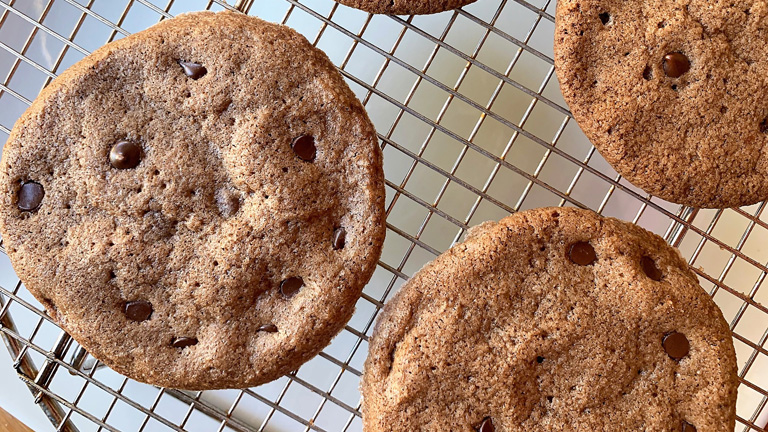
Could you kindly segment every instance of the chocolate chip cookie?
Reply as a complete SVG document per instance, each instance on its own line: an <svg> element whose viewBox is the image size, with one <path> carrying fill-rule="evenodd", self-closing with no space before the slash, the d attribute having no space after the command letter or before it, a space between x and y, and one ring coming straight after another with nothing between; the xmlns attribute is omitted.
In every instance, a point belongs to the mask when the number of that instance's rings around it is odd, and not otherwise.
<svg viewBox="0 0 768 432"><path fill-rule="evenodd" d="M768 198L768 39L768 7L765 1L657 0L626 1L618 0L560 0L557 5L555 41L555 66L563 94L581 128L605 158L623 176L649 193L670 201L696 207L718 208L748 205Z"/></svg>
<svg viewBox="0 0 768 432"><path fill-rule="evenodd" d="M472 3L477 0L337 0L339 3L375 14L410 15L423 14L431 14L453 9Z"/></svg>
<svg viewBox="0 0 768 432"><path fill-rule="evenodd" d="M130 378L162 386L195 389L252 387L294 370L321 350L345 325L380 256L385 231L382 158L375 131L363 108L327 57L294 30L240 14L200 12L179 16L101 48L62 74L46 88L15 126L3 152L0 173L0 224L4 245L19 276L55 320L94 356Z"/></svg>
<svg viewBox="0 0 768 432"><path fill-rule="evenodd" d="M722 315L678 252L657 236L629 223L572 208L546 208L517 213L496 223L486 223L470 231L465 242L458 244L416 273L386 305L373 332L362 382L364 431L388 431L630 431L733 431L737 382L735 353L729 328Z"/></svg>

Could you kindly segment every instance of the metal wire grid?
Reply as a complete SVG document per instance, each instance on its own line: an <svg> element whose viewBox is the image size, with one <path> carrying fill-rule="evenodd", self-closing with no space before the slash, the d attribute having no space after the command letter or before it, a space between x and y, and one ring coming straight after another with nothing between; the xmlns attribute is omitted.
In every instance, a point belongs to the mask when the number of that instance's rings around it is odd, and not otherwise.
<svg viewBox="0 0 768 432"><path fill-rule="evenodd" d="M428 17L375 17L337 5L329 0L199 0L122 0L120 14L109 16L103 6L108 0L0 0L0 53L11 60L0 87L0 134L5 134L38 91L61 71L101 44L116 39L179 12L194 9L234 9L291 25L329 53L374 120L386 156L388 236L381 262L358 304L356 316L328 349L298 371L271 384L247 390L192 392L158 389L126 379L99 365L51 321L12 273L0 276L0 330L14 359L19 377L28 384L57 430L289 430L342 431L361 430L358 384L372 322L385 300L418 268L461 238L468 226L519 210L544 205L567 205L591 208L603 214L625 218L663 235L682 251L731 324L739 362L740 381L737 431L763 430L768 414L768 307L768 289L759 290L768 271L768 215L763 214L765 203L740 209L698 210L666 203L643 193L618 177L580 133L560 95L553 73L551 49L554 0L482 0L464 9ZM41 59L34 47L42 35L62 44L57 57ZM28 32L16 48L3 33L10 19L24 24ZM49 24L50 18L66 8L72 17L70 32ZM81 38L81 29L97 23L106 29L106 39ZM39 75L34 92L23 87Z"/></svg>

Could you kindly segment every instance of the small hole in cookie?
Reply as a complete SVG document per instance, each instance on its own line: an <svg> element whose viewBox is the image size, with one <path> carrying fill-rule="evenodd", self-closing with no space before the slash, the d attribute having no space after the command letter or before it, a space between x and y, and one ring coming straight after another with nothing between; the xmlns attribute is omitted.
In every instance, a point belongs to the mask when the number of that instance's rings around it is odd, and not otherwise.
<svg viewBox="0 0 768 432"><path fill-rule="evenodd" d="M651 257L645 256L641 258L641 265L642 269L646 276L655 281L660 281L662 278L662 273L656 264L656 263Z"/></svg>
<svg viewBox="0 0 768 432"><path fill-rule="evenodd" d="M720 109L721 114L726 114L728 110L729 109L725 106L722 106Z"/></svg>
<svg viewBox="0 0 768 432"><path fill-rule="evenodd" d="M110 270L109 277L111 279L115 279L116 277L116 275L113 269L111 272Z"/></svg>
<svg viewBox="0 0 768 432"><path fill-rule="evenodd" d="M649 79L650 81L653 77L653 72L651 67L647 65L643 72L643 78L648 81Z"/></svg>
<svg viewBox="0 0 768 432"><path fill-rule="evenodd" d="M286 173L288 172L288 168L287 167L283 167L282 170L282 172Z"/></svg>
<svg viewBox="0 0 768 432"><path fill-rule="evenodd" d="M768 118L766 118L760 123L759 128L760 132L766 134L768 134Z"/></svg>
<svg viewBox="0 0 768 432"><path fill-rule="evenodd" d="M547 396L546 398L549 403L552 403L554 398L553 396Z"/></svg>
<svg viewBox="0 0 768 432"><path fill-rule="evenodd" d="M259 332L276 333L278 330L277 326L273 324L264 324L266 325L261 325L257 330L257 332Z"/></svg>
<svg viewBox="0 0 768 432"><path fill-rule="evenodd" d="M153 171L153 175L157 176L158 175L160 174L160 171L156 169Z"/></svg>
<svg viewBox="0 0 768 432"><path fill-rule="evenodd" d="M612 20L612 18L610 14L606 12L604 12L599 14L599 18L601 22L603 25L607 25L611 24Z"/></svg>
<svg viewBox="0 0 768 432"><path fill-rule="evenodd" d="M537 356L536 361L540 364L544 362L545 358L541 356Z"/></svg>
<svg viewBox="0 0 768 432"><path fill-rule="evenodd" d="M671 87L672 90L676 91L678 90L678 86L675 84L674 83Z"/></svg>
<svg viewBox="0 0 768 432"><path fill-rule="evenodd" d="M184 348L195 345L199 342L195 337L177 337L172 339L171 345L176 348Z"/></svg>
<svg viewBox="0 0 768 432"><path fill-rule="evenodd" d="M658 23L657 26L659 29L664 28L667 26L667 22L666 21L662 21Z"/></svg>
<svg viewBox="0 0 768 432"><path fill-rule="evenodd" d="M213 261L213 266L218 266L219 264L220 263L216 260Z"/></svg>

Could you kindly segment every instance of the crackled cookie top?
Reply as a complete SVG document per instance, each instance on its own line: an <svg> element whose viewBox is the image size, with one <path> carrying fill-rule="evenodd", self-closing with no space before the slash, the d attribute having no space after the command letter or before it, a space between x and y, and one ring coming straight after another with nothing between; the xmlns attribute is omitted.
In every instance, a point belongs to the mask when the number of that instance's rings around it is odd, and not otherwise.
<svg viewBox="0 0 768 432"><path fill-rule="evenodd" d="M372 13L383 14L409 15L420 14L430 14L458 8L465 5L472 3L477 0L338 0L339 3Z"/></svg>
<svg viewBox="0 0 768 432"><path fill-rule="evenodd" d="M193 389L253 386L295 369L324 347L349 319L361 291L375 267L384 237L383 174L376 134L363 109L330 61L294 30L240 14L205 12L181 15L97 50L52 82L17 123L3 151L0 173L0 223L5 247L20 278L54 318L91 353L122 374L157 385Z"/></svg>
<svg viewBox="0 0 768 432"><path fill-rule="evenodd" d="M735 421L736 361L729 328L721 313L677 252L657 236L627 222L601 217L590 211L565 208L548 208L517 213L496 223L486 223L470 231L465 242L458 244L416 273L386 305L372 335L362 383L364 431L392 431L520 432L543 431L733 431Z"/></svg>
<svg viewBox="0 0 768 432"><path fill-rule="evenodd" d="M696 207L730 207L751 204L768 198L768 5L765 1L661 0L624 1L620 0L562 0L558 2L555 38L555 65L563 94L581 128L605 158L630 182L663 199Z"/></svg>

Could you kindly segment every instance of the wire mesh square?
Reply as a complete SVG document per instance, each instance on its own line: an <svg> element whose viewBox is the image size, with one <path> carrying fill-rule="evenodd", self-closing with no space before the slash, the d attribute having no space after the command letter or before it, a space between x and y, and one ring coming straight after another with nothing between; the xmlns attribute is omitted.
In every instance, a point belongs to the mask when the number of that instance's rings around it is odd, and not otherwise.
<svg viewBox="0 0 768 432"><path fill-rule="evenodd" d="M0 247L0 330L21 379L27 383L56 429L67 431L182 431L362 431L359 384L373 322L382 305L419 268L462 238L467 228L487 220L497 220L515 211L550 205L580 206L637 223L678 246L731 325L740 370L737 431L764 430L768 417L768 288L761 288L768 269L768 218L763 203L738 209L700 210L679 206L651 197L622 179L595 150L573 120L560 92L553 66L554 0L481 0L460 10L425 16L375 16L324 0L0 0L0 142L6 142L10 129L34 98L54 77L98 47L180 13L197 10L234 10L292 26L329 55L365 106L378 131L385 159L387 222L387 238L381 260L347 327L321 354L294 373L252 389L193 392L161 389L127 379L98 363L56 326L16 277L4 252Z"/></svg>

